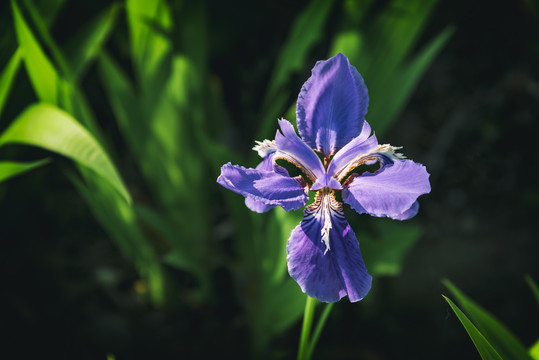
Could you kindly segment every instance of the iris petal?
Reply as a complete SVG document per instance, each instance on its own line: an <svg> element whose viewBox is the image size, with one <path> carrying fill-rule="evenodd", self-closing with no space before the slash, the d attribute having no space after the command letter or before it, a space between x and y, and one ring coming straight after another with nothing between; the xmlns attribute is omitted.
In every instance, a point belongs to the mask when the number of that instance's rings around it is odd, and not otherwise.
<svg viewBox="0 0 539 360"><path fill-rule="evenodd" d="M304 84L298 97L296 110L298 129L302 138L310 147L319 151L326 157L331 155L361 133L368 105L368 96L367 89L361 76L355 67L351 65L345 56L340 53L325 61L318 61L312 71L312 75Z"/></svg>
<svg viewBox="0 0 539 360"><path fill-rule="evenodd" d="M308 199L307 192L307 186L301 177L294 178L282 175L275 172L262 170L250 169L229 163L222 166L221 173L217 180L218 183L226 188L242 195L264 203L268 205L276 205L281 206L286 210L294 210L303 207Z"/></svg>
<svg viewBox="0 0 539 360"><path fill-rule="evenodd" d="M269 205L261 201L256 200L250 197L245 197L245 205L251 210L258 213L263 213L268 211L277 206L278 205ZM273 171L273 159L274 153L267 153L262 161L256 168L256 170ZM287 172L283 168L282 171Z"/></svg>
<svg viewBox="0 0 539 360"><path fill-rule="evenodd" d="M330 163L328 169L328 174L340 180L357 165L357 160L363 156L370 153L377 148L378 143L376 138L374 135L370 137L371 129L370 125L366 121L361 132L361 133L347 144L335 154Z"/></svg>
<svg viewBox="0 0 539 360"><path fill-rule="evenodd" d="M413 217L417 214L419 209L419 205L418 201L415 201L410 208L401 214L400 214L396 216L391 216L392 219L399 220L407 220Z"/></svg>
<svg viewBox="0 0 539 360"><path fill-rule="evenodd" d="M397 160L392 164L387 165L375 173L365 173L360 176L351 177L352 180L346 186L342 193L343 201L347 203L359 213L368 213L374 216L382 216L397 217L404 213L410 209L419 196L430 192L429 175L423 165L414 162L410 160Z"/></svg>
<svg viewBox="0 0 539 360"><path fill-rule="evenodd" d="M314 151L306 144L302 141L296 133L292 124L284 119L279 120L279 124L282 134L278 130L275 139L275 143L278 150L275 154L275 159L283 159L288 161L297 166L314 182L317 178L322 176L325 172L322 163Z"/></svg>
<svg viewBox="0 0 539 360"><path fill-rule="evenodd" d="M316 202L306 208L302 222L292 232L287 244L287 257L289 274L296 280L303 292L324 302L335 302L348 295L350 302L360 301L370 290L372 279L365 267L360 251L358 242L342 211L342 206L334 199L332 193L317 197ZM322 233L324 229L329 229L329 250L322 240ZM324 208L329 205L329 217ZM331 221L328 225L326 221Z"/></svg>

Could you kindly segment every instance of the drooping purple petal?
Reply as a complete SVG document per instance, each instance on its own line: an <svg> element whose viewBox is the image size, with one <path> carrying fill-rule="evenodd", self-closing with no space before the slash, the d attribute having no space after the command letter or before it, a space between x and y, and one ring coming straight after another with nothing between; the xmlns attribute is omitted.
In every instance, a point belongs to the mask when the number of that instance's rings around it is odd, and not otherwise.
<svg viewBox="0 0 539 360"><path fill-rule="evenodd" d="M372 279L365 267L355 235L346 220L342 211L342 206L329 194L318 197L316 201L305 209L303 221L292 232L287 244L287 258L289 275L293 277L305 293L324 302L335 302L348 295L350 302L360 301L370 290ZM323 235L325 229L327 233L328 245L324 242Z"/></svg>
<svg viewBox="0 0 539 360"><path fill-rule="evenodd" d="M415 201L410 208L401 214L396 216L389 216L393 219L398 220L407 220L413 217L417 214L419 209L419 205L418 201Z"/></svg>
<svg viewBox="0 0 539 360"><path fill-rule="evenodd" d="M378 171L374 173L365 173L360 176L354 176L342 192L343 201L347 203L359 213L368 213L374 216L382 216L397 217L412 207L414 203L419 196L430 192L429 175L423 165L414 162L410 160L397 160L392 164L386 165Z"/></svg>
<svg viewBox="0 0 539 360"><path fill-rule="evenodd" d="M335 154L330 163L328 169L328 174L340 180L357 165L356 163L366 154L370 153L375 150L378 144L376 137L374 135L370 137L369 136L371 132L371 128L367 122L365 122L361 133L347 144Z"/></svg>
<svg viewBox="0 0 539 360"><path fill-rule="evenodd" d="M296 110L298 129L302 138L310 147L319 151L326 157L333 154L355 137L359 135L363 125L368 105L368 96L367 89L361 76L356 69L343 54L339 54L325 61L318 61L312 71L312 75L304 84L298 97Z"/></svg>
<svg viewBox="0 0 539 360"><path fill-rule="evenodd" d="M258 213L263 213L268 211L277 206L278 205L269 205L261 201L256 200L251 197L245 197L245 205L251 210ZM262 161L256 168L256 170L270 171L274 171L273 157L275 152L265 154L265 158ZM285 169L281 167L282 175L288 175L288 173Z"/></svg>
<svg viewBox="0 0 539 360"><path fill-rule="evenodd" d="M275 143L278 150L275 154L275 159L284 159L299 167L313 182L325 173L324 167L315 152L306 144L302 141L296 133L292 124L284 119L279 120L279 125L282 132L277 131L275 139Z"/></svg>
<svg viewBox="0 0 539 360"><path fill-rule="evenodd" d="M218 183L228 189L245 196L264 203L268 205L275 205L282 206L286 211L298 209L304 206L308 199L307 192L307 186L301 177L289 177L270 171L250 169L229 163L222 166L221 173L217 180Z"/></svg>

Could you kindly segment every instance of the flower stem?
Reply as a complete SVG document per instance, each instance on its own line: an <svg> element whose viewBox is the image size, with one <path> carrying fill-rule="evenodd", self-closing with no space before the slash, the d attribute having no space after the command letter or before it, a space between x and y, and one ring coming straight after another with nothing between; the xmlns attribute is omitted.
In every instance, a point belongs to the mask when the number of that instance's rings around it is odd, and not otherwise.
<svg viewBox="0 0 539 360"><path fill-rule="evenodd" d="M310 359L312 356L312 354L322 331L322 330L334 304L335 303L330 303L326 304L314 331L313 335L309 344L307 351L306 359Z"/></svg>
<svg viewBox="0 0 539 360"><path fill-rule="evenodd" d="M308 296L307 297L304 314L303 323L300 341L297 360L305 360L309 359L309 341L310 333L315 306L315 302L316 300Z"/></svg>

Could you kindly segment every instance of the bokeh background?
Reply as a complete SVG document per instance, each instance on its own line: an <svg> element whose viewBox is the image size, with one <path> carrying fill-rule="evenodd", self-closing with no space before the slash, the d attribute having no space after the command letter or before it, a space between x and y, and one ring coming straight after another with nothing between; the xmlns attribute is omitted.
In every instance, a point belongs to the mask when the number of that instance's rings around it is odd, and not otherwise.
<svg viewBox="0 0 539 360"><path fill-rule="evenodd" d="M538 185L539 53L539 7L532 1L456 1L418 3L432 8L413 49L421 49L449 26L452 33L428 66L404 106L379 141L403 146L406 156L425 165L431 174L432 193L421 198L420 214L411 221L421 235L405 255L397 276L377 276L368 298L352 305L345 299L335 305L313 358L318 359L479 359L474 346L441 294L451 295L441 282L445 277L506 324L528 347L538 338L538 307L524 278L526 274L539 281L539 189ZM156 305L148 296L148 285L130 257L114 242L71 179L77 171L71 160L42 149L14 145L0 148L0 159L28 161L51 157L48 165L0 183L0 271L2 275L0 309L1 357L29 358L37 348L42 359L105 359L108 353L119 359L238 358L252 358L251 337L246 301L238 287L238 275L243 270L230 262L238 251L233 243L237 227L232 221L224 190L214 183L218 169L201 168L204 188L177 189L178 193L192 191L205 200L211 213L203 224L186 224L203 233L214 252L207 276L213 287L210 301L201 301L186 290L197 281L180 267L163 262L168 282L175 286L165 305ZM220 101L208 110L222 113L207 133L247 164L254 140L258 140L260 115L266 90L288 35L309 1L208 1L203 2L205 32L185 29L191 45L206 42L206 76L219 88ZM151 187L140 170L110 106L97 64L92 62L80 81L109 147L114 149L114 161L135 201L157 207ZM284 116L317 59L326 59L351 1L333 1L316 41L310 45L303 63L290 73L284 87L285 101L273 118ZM49 27L53 39L63 48L80 27L109 7L110 1L65 1L54 1L58 5ZM128 27L125 10L120 5L112 31L102 47L128 75L136 71L129 57ZM22 64L0 119L2 132L25 107L39 99ZM294 358L301 328L299 319L293 321L270 339L264 358ZM4 67L17 47L11 2L0 2L0 66ZM392 2L380 1L370 5L360 19L364 27ZM361 243L361 231L374 225L362 217L347 213ZM188 151L178 159L186 163L200 161ZM168 246L158 239L152 245L160 255ZM171 9L189 9L189 2L171 2ZM40 12L49 7L34 1ZM149 226L141 226L146 233L156 232ZM376 78L365 81L370 89ZM361 74L363 64L353 63ZM240 195L230 195L238 204ZM276 130L276 121L268 133Z"/></svg>

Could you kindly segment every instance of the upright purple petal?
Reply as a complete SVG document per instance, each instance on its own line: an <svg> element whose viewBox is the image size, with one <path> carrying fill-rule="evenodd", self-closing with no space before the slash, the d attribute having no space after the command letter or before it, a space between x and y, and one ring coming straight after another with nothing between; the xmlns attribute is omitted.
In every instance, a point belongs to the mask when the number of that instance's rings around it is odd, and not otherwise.
<svg viewBox="0 0 539 360"><path fill-rule="evenodd" d="M372 279L365 267L359 248L358 242L342 211L342 206L334 198L331 193L318 197L314 203L306 208L302 222L292 232L287 244L287 257L289 274L293 277L305 293L324 302L335 302L348 295L350 302L360 301L370 290Z"/></svg>
<svg viewBox="0 0 539 360"><path fill-rule="evenodd" d="M368 96L367 89L361 76L355 67L351 65L345 56L340 53L325 61L318 61L312 71L312 75L304 84L298 97L296 110L298 129L302 138L310 147L319 151L326 157L335 153L352 139L360 134L368 108Z"/></svg>
<svg viewBox="0 0 539 360"><path fill-rule="evenodd" d="M374 135L369 137L372 129L366 121L361 132L362 133L353 139L337 152L330 162L328 169L328 175L332 176L339 180L340 180L349 172L359 165L358 164L365 155L370 153L376 149L378 145L377 139Z"/></svg>
<svg viewBox="0 0 539 360"><path fill-rule="evenodd" d="M278 130L275 139L275 143L278 150L275 154L275 159L284 159L299 167L313 182L319 177L326 173L320 160L314 151L306 144L302 141L296 133L292 124L284 119L279 120L279 124L282 134Z"/></svg>
<svg viewBox="0 0 539 360"><path fill-rule="evenodd" d="M307 186L301 177L294 178L282 175L275 172L262 170L250 169L229 163L222 166L221 173L217 180L218 183L226 188L242 195L264 203L268 205L276 205L281 206L286 210L294 210L303 207L308 199L307 192Z"/></svg>
<svg viewBox="0 0 539 360"><path fill-rule="evenodd" d="M410 209L419 196L430 192L429 175L423 165L414 162L410 160L398 160L391 164L387 165L375 173L365 173L360 176L354 176L342 192L343 201L347 203L359 213L368 213L374 216L381 216L398 217Z"/></svg>

